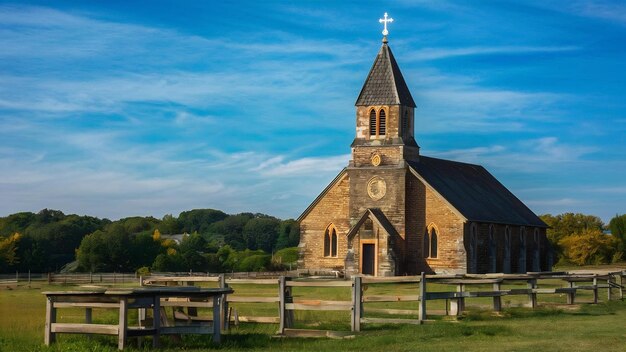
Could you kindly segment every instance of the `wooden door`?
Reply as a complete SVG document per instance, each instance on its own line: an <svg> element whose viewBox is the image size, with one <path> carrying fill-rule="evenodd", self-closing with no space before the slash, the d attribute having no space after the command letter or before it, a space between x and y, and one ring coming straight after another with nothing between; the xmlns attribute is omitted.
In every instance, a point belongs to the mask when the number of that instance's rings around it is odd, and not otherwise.
<svg viewBox="0 0 626 352"><path fill-rule="evenodd" d="M362 244L362 274L371 275L375 275L375 257L376 255L375 244Z"/></svg>

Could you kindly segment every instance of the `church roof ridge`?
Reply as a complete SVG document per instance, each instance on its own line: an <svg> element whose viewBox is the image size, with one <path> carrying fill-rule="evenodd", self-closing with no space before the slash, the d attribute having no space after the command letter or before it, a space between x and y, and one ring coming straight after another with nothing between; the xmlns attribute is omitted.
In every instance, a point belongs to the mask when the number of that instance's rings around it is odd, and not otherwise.
<svg viewBox="0 0 626 352"><path fill-rule="evenodd" d="M415 103L393 54L386 41L384 41L378 53L370 71L355 104L357 106L382 105L403 105L411 107L416 107Z"/></svg>

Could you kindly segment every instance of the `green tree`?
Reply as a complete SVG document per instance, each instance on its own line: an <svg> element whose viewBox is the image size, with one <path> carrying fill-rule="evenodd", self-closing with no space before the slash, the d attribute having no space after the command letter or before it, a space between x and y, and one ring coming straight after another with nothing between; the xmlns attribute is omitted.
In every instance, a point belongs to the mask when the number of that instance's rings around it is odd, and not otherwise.
<svg viewBox="0 0 626 352"><path fill-rule="evenodd" d="M16 253L17 253L17 247L22 236L22 235L16 232L12 235L6 238L0 237L0 272L6 271L14 265L19 262L19 258Z"/></svg>
<svg viewBox="0 0 626 352"><path fill-rule="evenodd" d="M180 225L183 232L188 233L196 232L201 233L207 233L211 224L224 219L228 217L228 215L220 210L208 209L195 209L193 210L181 212L178 218L178 222Z"/></svg>
<svg viewBox="0 0 626 352"><path fill-rule="evenodd" d="M232 215L220 221L213 223L208 230L212 233L223 237L226 244L236 250L242 250L246 249L246 242L243 236L243 230L249 220L254 218L254 214L248 213L240 213L242 214Z"/></svg>
<svg viewBox="0 0 626 352"><path fill-rule="evenodd" d="M132 237L131 255L132 257L132 267L134 268L147 267L151 265L159 254L165 251L165 248L161 246L161 242L154 240L152 235L144 233Z"/></svg>
<svg viewBox="0 0 626 352"><path fill-rule="evenodd" d="M4 237L8 237L17 232L18 233L25 234L25 230L30 224L34 222L35 214L31 212L19 212L21 213L12 214L6 217L0 218L0 236Z"/></svg>
<svg viewBox="0 0 626 352"><path fill-rule="evenodd" d="M77 258L80 270L85 271L97 272L108 271L108 256L106 242L106 232L99 230L91 234L84 237L77 252Z"/></svg>
<svg viewBox="0 0 626 352"><path fill-rule="evenodd" d="M610 230L612 235L619 240L618 248L623 254L626 250L626 214L621 215L617 215L611 219L608 226Z"/></svg>
<svg viewBox="0 0 626 352"><path fill-rule="evenodd" d="M206 249L207 243L203 237L196 232L190 235L184 237L180 244L179 249L184 261L184 267L185 271L189 270L198 271L206 271L208 266L208 262L204 253Z"/></svg>
<svg viewBox="0 0 626 352"><path fill-rule="evenodd" d="M259 217L249 220L246 224L243 231L243 236L247 248L253 250L260 249L266 252L272 252L275 247L278 236L278 229L280 225L280 220L270 217L264 216L266 217Z"/></svg>
<svg viewBox="0 0 626 352"><path fill-rule="evenodd" d="M123 226L126 232L133 234L137 233L148 232L152 233L161 221L153 217L142 217L136 216L134 217L129 217L121 219L114 223Z"/></svg>
<svg viewBox="0 0 626 352"><path fill-rule="evenodd" d="M174 253L172 254L160 254L156 257L152 267L154 271L167 272L177 272L184 271L184 260L182 256L178 253Z"/></svg>
<svg viewBox="0 0 626 352"><path fill-rule="evenodd" d="M292 219L281 221L279 229L279 233L276 245L276 250L280 249L298 246L300 238L300 230L299 223Z"/></svg>
<svg viewBox="0 0 626 352"><path fill-rule="evenodd" d="M161 221L161 222L158 226L159 230L164 234L176 234L180 233L181 226L180 225L178 219L174 217L170 214L166 214Z"/></svg>

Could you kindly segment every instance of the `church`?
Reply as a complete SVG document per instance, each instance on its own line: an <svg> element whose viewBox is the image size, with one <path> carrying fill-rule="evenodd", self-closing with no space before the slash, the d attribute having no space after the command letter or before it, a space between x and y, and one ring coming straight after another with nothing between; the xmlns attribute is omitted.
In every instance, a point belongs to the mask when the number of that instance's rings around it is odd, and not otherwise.
<svg viewBox="0 0 626 352"><path fill-rule="evenodd" d="M552 266L552 251L546 236L547 225L522 202L482 166L430 157L421 154L419 146L414 137L416 104L387 42L386 15L383 42L356 102L356 131L349 163L299 217L301 236L299 247L301 268L315 270L338 270L347 276L358 275L389 276L425 273L452 274L479 273L513 273L550 271Z"/></svg>

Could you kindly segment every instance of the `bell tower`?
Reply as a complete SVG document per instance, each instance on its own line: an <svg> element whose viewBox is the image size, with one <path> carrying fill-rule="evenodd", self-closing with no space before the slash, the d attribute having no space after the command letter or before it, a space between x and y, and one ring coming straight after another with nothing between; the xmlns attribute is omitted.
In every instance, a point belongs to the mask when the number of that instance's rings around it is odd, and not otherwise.
<svg viewBox="0 0 626 352"><path fill-rule="evenodd" d="M355 104L356 108L356 135L352 145L352 159L349 166L401 166L405 160L416 160L419 156L419 147L414 138L414 115L415 103L389 46L386 34L386 23L393 20L385 18L385 28L381 47Z"/></svg>

